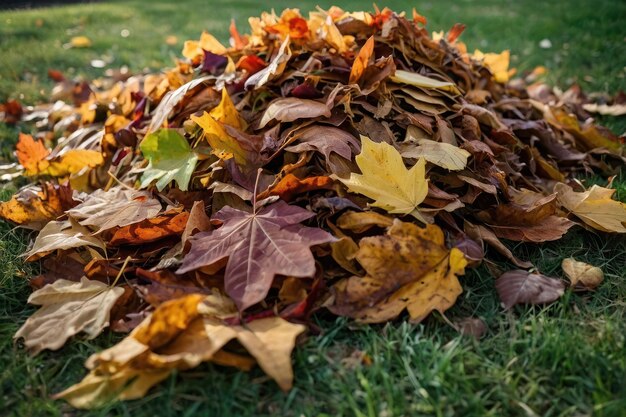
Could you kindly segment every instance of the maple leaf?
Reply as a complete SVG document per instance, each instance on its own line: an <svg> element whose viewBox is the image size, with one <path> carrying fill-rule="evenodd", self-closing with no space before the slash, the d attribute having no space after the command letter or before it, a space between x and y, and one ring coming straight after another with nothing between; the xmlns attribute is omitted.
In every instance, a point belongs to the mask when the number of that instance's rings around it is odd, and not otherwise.
<svg viewBox="0 0 626 417"><path fill-rule="evenodd" d="M384 142L376 143L365 136L361 136L362 151L356 158L356 162L362 173L358 174L352 173L348 179L340 178L335 175L330 177L344 183L350 191L362 194L376 201L371 206L383 208L390 213L410 214L422 222L426 223L416 207L424 200L428 192L427 181L425 177L425 160L420 158L410 170L406 168L399 152L392 146Z"/></svg>
<svg viewBox="0 0 626 417"><path fill-rule="evenodd" d="M294 144L286 147L285 151L297 153L308 151L317 151L323 154L328 163L331 159L331 153L335 153L345 159L350 160L352 156L353 151L360 151L360 145L356 138L349 133L336 127L319 125L313 125L297 130L292 137Z"/></svg>
<svg viewBox="0 0 626 417"><path fill-rule="evenodd" d="M475 50L472 56L472 58L482 62L492 73L496 82L503 83L507 83L511 75L515 75L515 69L509 70L510 56L510 50L505 50L500 53L484 53L479 50Z"/></svg>
<svg viewBox="0 0 626 417"><path fill-rule="evenodd" d="M49 163L46 159L50 153L50 152L44 145L42 140L35 141L31 135L20 133L18 141L16 145L16 155L19 163L24 167L26 175L34 175L46 169Z"/></svg>
<svg viewBox="0 0 626 417"><path fill-rule="evenodd" d="M409 312L412 321L419 322L433 310L443 311L452 306L462 291L456 275L462 275L467 262L462 252L454 247L450 252L445 248L443 232L437 226L429 225L423 230L411 223L403 223L396 219L386 235L363 238L355 257L367 272L366 277L352 277L335 285L335 303L330 309L337 314L346 315L364 322L382 322L396 317L406 308Z"/></svg>
<svg viewBox="0 0 626 417"><path fill-rule="evenodd" d="M64 220L66 221L51 221L39 232L31 249L24 254L28 261L33 261L53 251L88 246L97 247L106 253L106 246L102 240L97 237L91 235L91 231L87 228L80 225L72 221Z"/></svg>
<svg viewBox="0 0 626 417"><path fill-rule="evenodd" d="M60 279L32 293L28 300L29 303L43 306L38 311L31 315L15 335L15 339L24 338L24 344L34 355L44 349L56 350L65 344L68 338L81 332L86 333L88 339L92 339L99 335L103 328L109 325L110 311L118 298L124 293L124 289L119 287L111 287L99 281L93 281L83 277L80 282L76 282Z"/></svg>
<svg viewBox="0 0 626 417"><path fill-rule="evenodd" d="M170 183L174 181L178 184L178 188L183 191L187 190L197 162L199 157L191 148L187 140L174 129L161 129L153 133L148 134L140 144L140 148L143 155L150 163L142 174L140 187L144 188L157 179L156 188L161 191Z"/></svg>
<svg viewBox="0 0 626 417"><path fill-rule="evenodd" d="M250 213L225 206L211 220L224 223L214 231L199 233L191 238L191 250L183 260L183 264L176 273L182 273L210 265L228 257L225 273L225 287L228 294L234 300L241 311L264 299L276 273L298 277L309 277L315 273L314 259L309 247L315 245L334 241L332 235L320 229L301 226L299 223L314 216L313 212L279 201L256 212Z"/></svg>
<svg viewBox="0 0 626 417"><path fill-rule="evenodd" d="M598 230L609 232L626 233L626 204L612 199L615 189L609 189L594 185L588 190L584 192L574 192L572 188L564 184L558 183L555 187L558 200L565 208L574 214L590 226Z"/></svg>
<svg viewBox="0 0 626 417"><path fill-rule="evenodd" d="M143 191L130 190L117 187L106 191L99 189L88 195L82 203L67 211L70 216L78 220L81 225L96 227L99 231L109 229L116 226L121 227L153 217L158 214L161 209L161 205L158 200L154 199L151 193Z"/></svg>

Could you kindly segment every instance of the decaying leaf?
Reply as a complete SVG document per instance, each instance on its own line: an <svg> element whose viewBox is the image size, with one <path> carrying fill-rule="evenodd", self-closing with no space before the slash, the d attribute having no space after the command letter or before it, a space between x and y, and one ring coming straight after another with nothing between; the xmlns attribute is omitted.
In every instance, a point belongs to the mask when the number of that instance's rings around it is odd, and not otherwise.
<svg viewBox="0 0 626 417"><path fill-rule="evenodd" d="M564 273L570 281L573 288L579 286L585 289L593 290L603 282L604 278L603 272L599 267L593 266L584 262L578 261L573 258L567 258L563 260L561 265Z"/></svg>
<svg viewBox="0 0 626 417"><path fill-rule="evenodd" d="M64 345L68 338L79 333L85 333L88 339L92 339L99 335L103 328L109 325L110 310L124 291L121 287L111 287L98 281L93 281L83 277L80 282L76 282L60 279L31 294L28 300L29 303L42 306L38 311L31 315L15 335L15 339L23 338L25 345L34 355L45 349L55 350Z"/></svg>
<svg viewBox="0 0 626 417"><path fill-rule="evenodd" d="M560 280L537 273L532 273L522 270L513 270L503 273L496 281L496 289L502 303L507 310L517 304L543 304L553 302L563 295L565 287L564 283Z"/></svg>
<svg viewBox="0 0 626 417"><path fill-rule="evenodd" d="M626 204L616 201L611 198L616 191L613 189L609 189L594 185L588 190L584 192L576 192L570 187L564 184L556 184L555 188L558 200L564 207L590 226L598 230L609 232L626 233Z"/></svg>
<svg viewBox="0 0 626 417"><path fill-rule="evenodd" d="M427 180L425 178L425 160L421 158L410 170L406 168L399 152L392 146L384 142L376 143L366 137L361 136L362 152L355 158L362 174L351 174L349 179L340 178L335 175L330 177L340 181L346 185L350 191L362 194L374 200L372 206L382 208L391 213L410 214L419 220L425 222L417 207L424 199L428 192Z"/></svg>
<svg viewBox="0 0 626 417"><path fill-rule="evenodd" d="M445 247L443 232L437 226L429 225L422 229L411 223L405 223L395 220L386 235L364 238L360 242L356 258L367 272L366 277L353 277L339 282L335 287L335 303L330 309L337 314L350 316L364 322L381 322L396 318L406 307L413 322L420 322L433 310L443 312L453 305L462 291L457 276L463 275L467 261L461 251L455 248L450 251Z"/></svg>
<svg viewBox="0 0 626 417"><path fill-rule="evenodd" d="M182 273L213 264L223 259L228 258L225 274L225 289L242 311L265 298L275 274L303 277L313 276L315 269L314 259L308 247L333 241L332 235L320 229L301 226L299 223L312 217L313 213L296 206L292 206L280 201L255 212L250 213L228 207L224 207L211 219L223 223L221 227L210 232L199 233L191 238L192 247L188 255L184 258L182 267L176 273Z"/></svg>

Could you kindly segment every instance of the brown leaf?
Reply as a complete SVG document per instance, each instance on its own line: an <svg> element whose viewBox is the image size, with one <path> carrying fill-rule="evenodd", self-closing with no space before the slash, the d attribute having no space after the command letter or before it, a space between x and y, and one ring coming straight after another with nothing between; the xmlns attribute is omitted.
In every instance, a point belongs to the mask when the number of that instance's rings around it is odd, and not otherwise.
<svg viewBox="0 0 626 417"><path fill-rule="evenodd" d="M550 303L558 299L563 295L565 287L564 283L560 280L536 273L532 273L522 270L514 270L503 273L496 281L496 289L501 300L506 310L517 304L541 304Z"/></svg>

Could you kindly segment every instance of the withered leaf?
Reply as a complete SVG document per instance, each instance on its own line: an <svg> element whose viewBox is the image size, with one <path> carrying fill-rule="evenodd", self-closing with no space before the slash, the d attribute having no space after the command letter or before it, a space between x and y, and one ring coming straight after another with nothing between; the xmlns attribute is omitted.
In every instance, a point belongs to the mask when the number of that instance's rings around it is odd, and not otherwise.
<svg viewBox="0 0 626 417"><path fill-rule="evenodd" d="M616 201L611 198L616 190L609 189L594 185L588 190L584 192L576 192L570 187L565 184L560 183L555 186L558 200L566 209L570 211L590 226L598 230L608 232L626 233L626 204Z"/></svg>
<svg viewBox="0 0 626 417"><path fill-rule="evenodd" d="M53 251L88 246L92 246L100 249L106 253L106 248L105 244L100 238L91 235L91 230L72 221L64 220L66 221L51 221L39 232L31 249L24 254L28 261L33 261Z"/></svg>
<svg viewBox="0 0 626 417"><path fill-rule="evenodd" d="M300 119L310 119L322 116L329 117L331 113L328 104L313 100L292 97L275 100L268 106L259 123L259 128L265 127L270 121L275 120L282 122L291 122Z"/></svg>
<svg viewBox="0 0 626 417"><path fill-rule="evenodd" d="M313 276L315 269L314 259L308 247L335 240L330 234L320 229L301 226L299 223L314 216L312 212L280 201L251 213L227 207L222 208L211 220L223 223L221 227L210 232L199 233L191 238L191 250L183 260L183 264L177 272L181 273L211 265L223 259L228 258L225 274L225 289L241 311L265 298L275 274L303 277Z"/></svg>
<svg viewBox="0 0 626 417"><path fill-rule="evenodd" d="M124 293L124 289L119 287L111 287L98 281L92 281L83 277L80 282L76 282L60 279L32 293L28 300L29 303L43 306L38 311L31 315L15 335L15 339L24 338L24 344L34 355L45 349L55 350L63 346L69 337L82 332L86 334L87 339L92 339L99 335L103 328L109 325L110 310L120 296Z"/></svg>
<svg viewBox="0 0 626 417"><path fill-rule="evenodd" d="M563 295L565 287L564 283L560 280L537 273L532 273L522 270L513 270L504 273L495 282L497 292L504 306L507 310L517 304L543 304L553 302Z"/></svg>
<svg viewBox="0 0 626 417"><path fill-rule="evenodd" d="M158 200L154 199L150 192L130 190L118 187L106 191L99 189L90 194L82 203L67 211L70 216L78 220L81 225L88 226L93 226L99 231L109 229L115 227L121 227L147 219L155 216L161 211L161 205Z"/></svg>
<svg viewBox="0 0 626 417"><path fill-rule="evenodd" d="M564 273L570 281L573 288L579 285L583 288L592 290L599 286L604 281L604 273L599 267L593 266L584 262L578 261L573 258L567 258L563 260L561 265Z"/></svg>
<svg viewBox="0 0 626 417"><path fill-rule="evenodd" d="M162 215L141 221L130 225L124 226L116 230L109 242L109 245L116 246L126 244L136 245L151 242L171 236L181 235L185 229L189 215L188 211L178 213L166 213Z"/></svg>

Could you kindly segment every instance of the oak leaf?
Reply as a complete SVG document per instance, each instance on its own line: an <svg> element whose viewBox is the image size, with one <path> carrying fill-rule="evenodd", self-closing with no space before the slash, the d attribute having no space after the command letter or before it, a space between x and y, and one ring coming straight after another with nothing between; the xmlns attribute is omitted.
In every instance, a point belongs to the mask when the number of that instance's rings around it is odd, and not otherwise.
<svg viewBox="0 0 626 417"><path fill-rule="evenodd" d="M199 233L191 238L191 250L183 260L183 264L177 273L181 273L211 265L228 257L225 274L225 287L227 292L242 310L264 299L272 283L275 274L280 274L298 277L306 277L314 275L315 271L314 259L309 247L315 245L333 241L333 236L320 229L301 226L299 223L314 216L312 212L280 201L263 208L257 212L250 213L225 206L211 220L223 223L221 227L213 231Z"/></svg>
<svg viewBox="0 0 626 417"><path fill-rule="evenodd" d="M177 184L179 189L183 191L188 191L188 186L196 166L198 160L198 156L191 148L187 140L174 129L160 129L161 130L148 134L140 144L140 148L143 155L149 162L148 166L142 175L140 187L145 188L157 179L156 186L159 191L161 191L174 180Z"/></svg>
<svg viewBox="0 0 626 417"><path fill-rule="evenodd" d="M554 190L556 191L558 200L564 207L590 226L598 230L608 232L626 233L626 204L612 199L615 189L609 189L594 185L588 190L584 192L575 192L572 188L565 184L560 183L555 186Z"/></svg>
<svg viewBox="0 0 626 417"><path fill-rule="evenodd" d="M392 146L384 142L376 143L365 136L361 136L362 150L356 158L356 162L362 173L358 174L352 173L348 179L341 178L331 174L331 178L338 180L345 184L350 191L362 194L374 200L372 206L382 208L393 214L410 214L419 220L425 223L417 207L426 198L428 191L427 179L425 177L425 159L420 158L410 170L406 168L399 152Z"/></svg>
<svg viewBox="0 0 626 417"><path fill-rule="evenodd" d="M68 338L81 332L85 333L88 339L92 339L99 335L103 328L109 325L110 310L120 296L124 293L124 289L120 287L111 287L99 281L92 281L83 277L80 282L76 282L60 279L32 293L28 300L29 303L43 306L38 311L31 315L15 335L15 339L24 338L24 344L34 355L45 349L55 350L64 345Z"/></svg>

